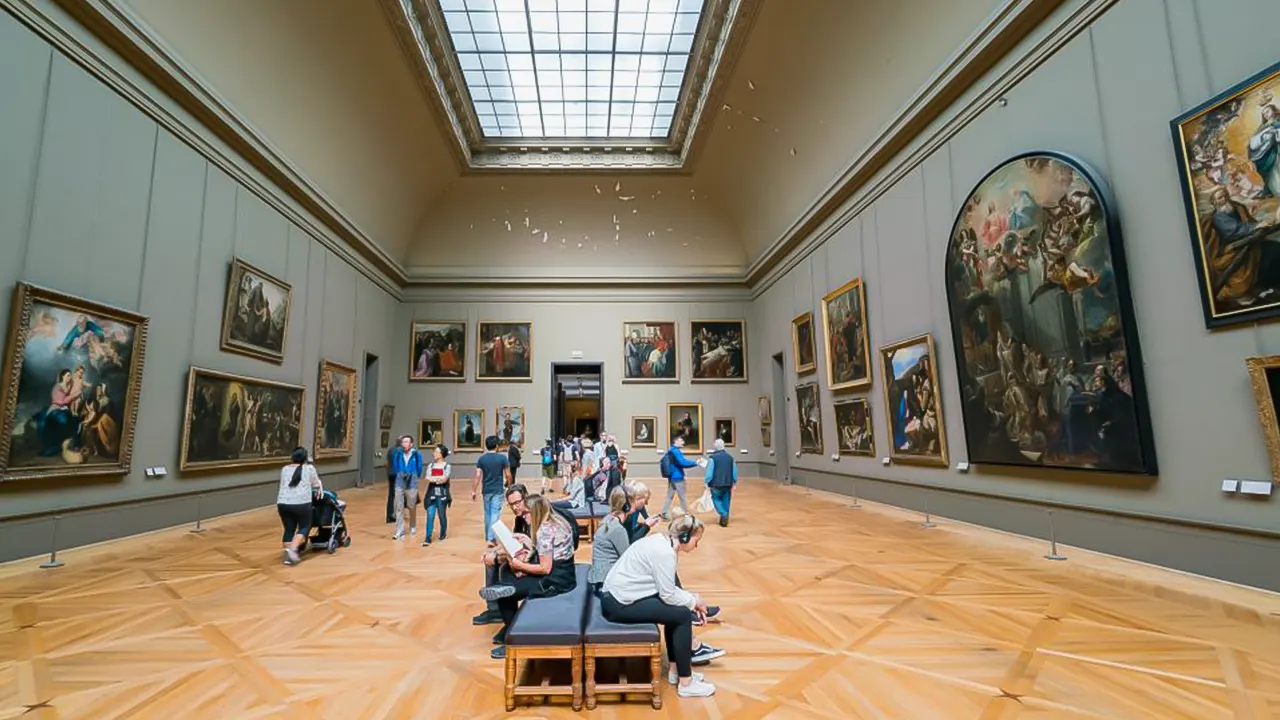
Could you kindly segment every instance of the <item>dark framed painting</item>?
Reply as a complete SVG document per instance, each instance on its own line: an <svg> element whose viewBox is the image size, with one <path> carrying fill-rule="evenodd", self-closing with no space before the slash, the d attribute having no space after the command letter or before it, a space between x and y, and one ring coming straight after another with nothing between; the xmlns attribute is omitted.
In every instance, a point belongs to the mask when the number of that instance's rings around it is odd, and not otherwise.
<svg viewBox="0 0 1280 720"><path fill-rule="evenodd" d="M696 320L691 322L692 382L747 382L747 340L744 320Z"/></svg>
<svg viewBox="0 0 1280 720"><path fill-rule="evenodd" d="M667 321L636 321L623 324L624 374L623 382L675 382L679 381L676 323Z"/></svg>
<svg viewBox="0 0 1280 720"><path fill-rule="evenodd" d="M496 408L495 421L495 435L499 438L499 449L505 449L513 444L521 448L525 447L526 433L525 435L526 425L525 410L523 406L500 406Z"/></svg>
<svg viewBox="0 0 1280 720"><path fill-rule="evenodd" d="M437 381L456 382L465 381L467 338L467 324L462 321L432 321L414 320L411 324L411 348L408 378L410 382L428 382Z"/></svg>
<svg viewBox="0 0 1280 720"><path fill-rule="evenodd" d="M477 339L477 381L532 381L532 353L531 322L491 322L481 321L478 326Z"/></svg>
<svg viewBox="0 0 1280 720"><path fill-rule="evenodd" d="M632 416L632 447L644 448L657 447L657 416Z"/></svg>
<svg viewBox="0 0 1280 720"><path fill-rule="evenodd" d="M391 429L394 423L395 405L386 404L381 407L379 415L379 429Z"/></svg>
<svg viewBox="0 0 1280 720"><path fill-rule="evenodd" d="M291 308L291 285L238 258L233 258L230 268L221 334L221 349L281 364L284 360Z"/></svg>
<svg viewBox="0 0 1280 720"><path fill-rule="evenodd" d="M870 405L865 397L839 401L834 403L838 450L843 455L875 457L876 453Z"/></svg>
<svg viewBox="0 0 1280 720"><path fill-rule="evenodd" d="M713 422L715 431L715 439L723 440L727 448L736 446L736 421L732 418L715 418Z"/></svg>
<svg viewBox="0 0 1280 720"><path fill-rule="evenodd" d="M18 283L14 291L0 394L3 415L0 436L0 481L129 474L130 470L149 322L147 317L27 283Z"/></svg>
<svg viewBox="0 0 1280 720"><path fill-rule="evenodd" d="M1246 366L1249 374L1259 422L1268 453L1273 483L1280 483L1280 424L1277 419L1280 415L1280 355L1246 358Z"/></svg>
<svg viewBox="0 0 1280 720"><path fill-rule="evenodd" d="M1015 157L991 171L970 193L953 227L946 257L946 285L969 463L1047 467L1155 475L1156 465L1136 327L1131 303L1118 221L1102 182L1082 161L1058 153L1036 152Z"/></svg>
<svg viewBox="0 0 1280 720"><path fill-rule="evenodd" d="M816 345L812 312L805 312L792 320L792 330L793 353L796 375L802 375L813 372L816 368Z"/></svg>
<svg viewBox="0 0 1280 720"><path fill-rule="evenodd" d="M1171 124L1206 327L1216 328L1280 317L1280 99L1280 63L1262 71L1173 120Z"/></svg>
<svg viewBox="0 0 1280 720"><path fill-rule="evenodd" d="M193 367L189 370L187 395L183 418L179 465L181 471L198 471L288 464L294 448L302 445L302 416L305 405L305 387Z"/></svg>
<svg viewBox="0 0 1280 720"><path fill-rule="evenodd" d="M824 445L822 427L822 418L820 392L817 382L809 382L795 386L796 404L800 441L800 450L804 453L822 454Z"/></svg>
<svg viewBox="0 0 1280 720"><path fill-rule="evenodd" d="M867 387L872 382L869 337L866 310L865 287L861 278L854 278L825 296L822 301L825 359L829 385L833 392Z"/></svg>
<svg viewBox="0 0 1280 720"><path fill-rule="evenodd" d="M475 408L459 408L454 410L455 441L453 450L482 450L485 437L485 410Z"/></svg>
<svg viewBox="0 0 1280 720"><path fill-rule="evenodd" d="M931 335L926 334L884 346L880 351L886 412L888 416L891 445L889 455L896 462L946 466L948 462L948 451L936 370L937 364Z"/></svg>
<svg viewBox="0 0 1280 720"><path fill-rule="evenodd" d="M320 366L316 414L314 449L313 453L316 460L349 457L354 453L355 421L357 399L357 372L354 368L328 360L322 360Z"/></svg>
<svg viewBox="0 0 1280 720"><path fill-rule="evenodd" d="M380 448L390 448L390 432L386 430L380 431Z"/></svg>
<svg viewBox="0 0 1280 720"><path fill-rule="evenodd" d="M766 448L771 447L772 431L772 425L766 424L761 426L762 446Z"/></svg>
<svg viewBox="0 0 1280 720"><path fill-rule="evenodd" d="M445 442L444 426L445 424L443 419L420 419L418 429L417 443L418 447L430 449ZM425 454L429 455L429 451Z"/></svg>
<svg viewBox="0 0 1280 720"><path fill-rule="evenodd" d="M702 452L703 442L702 403L668 403L667 408L668 436L668 445L672 444L677 437L684 437L685 441L684 452L695 454Z"/></svg>

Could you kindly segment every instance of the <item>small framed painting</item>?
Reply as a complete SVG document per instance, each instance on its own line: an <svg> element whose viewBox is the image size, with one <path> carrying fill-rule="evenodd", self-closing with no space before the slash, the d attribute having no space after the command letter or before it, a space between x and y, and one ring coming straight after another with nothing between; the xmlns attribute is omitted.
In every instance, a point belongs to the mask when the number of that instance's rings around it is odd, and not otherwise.
<svg viewBox="0 0 1280 720"><path fill-rule="evenodd" d="M499 448L503 450L513 444L523 449L525 443L525 410L523 406L499 406L496 410L495 423L496 421L495 433L499 440Z"/></svg>
<svg viewBox="0 0 1280 720"><path fill-rule="evenodd" d="M230 268L221 334L221 350L247 355L279 364L284 362L291 308L291 285L238 258L234 258Z"/></svg>
<svg viewBox="0 0 1280 720"><path fill-rule="evenodd" d="M445 440L444 431L444 420L440 419L421 419L419 423L418 438L417 443L420 448L432 448L437 445L443 444Z"/></svg>
<svg viewBox="0 0 1280 720"><path fill-rule="evenodd" d="M395 407L396 406L387 404L382 406L379 417L379 425L380 429L391 429L394 421Z"/></svg>
<svg viewBox="0 0 1280 720"><path fill-rule="evenodd" d="M390 432L386 430L380 431L380 447L385 448L389 448L390 438Z"/></svg>
<svg viewBox="0 0 1280 720"><path fill-rule="evenodd" d="M766 448L771 447L772 431L772 426L767 424L761 426L762 446Z"/></svg>
<svg viewBox="0 0 1280 720"><path fill-rule="evenodd" d="M702 452L702 403L668 403L667 407L668 417L668 442L673 443L677 437L683 437L685 441L684 452L696 454Z"/></svg>
<svg viewBox="0 0 1280 720"><path fill-rule="evenodd" d="M657 416L632 416L632 447L641 447L645 448L656 447L657 441Z"/></svg>
<svg viewBox="0 0 1280 720"><path fill-rule="evenodd" d="M812 312L805 312L792 321L793 354L796 374L801 375L813 372L816 368L816 353L814 329Z"/></svg>
<svg viewBox="0 0 1280 720"><path fill-rule="evenodd" d="M414 320L411 325L411 350L408 378L410 382L465 381L465 367L467 347L467 324L462 321L424 321Z"/></svg>
<svg viewBox="0 0 1280 720"><path fill-rule="evenodd" d="M455 439L454 450L483 450L485 410L473 408L460 408L454 410Z"/></svg>
<svg viewBox="0 0 1280 720"><path fill-rule="evenodd" d="M772 424L771 399L766 396L760 396L757 401L758 407L758 413L759 421L763 424Z"/></svg>
<svg viewBox="0 0 1280 720"><path fill-rule="evenodd" d="M876 453L874 440L869 402L866 398L855 398L834 403L836 420L838 449L841 454L874 457Z"/></svg>
<svg viewBox="0 0 1280 720"><path fill-rule="evenodd" d="M736 424L734 418L714 418L714 426L716 435L716 439L723 440L726 447L732 447L736 446Z"/></svg>

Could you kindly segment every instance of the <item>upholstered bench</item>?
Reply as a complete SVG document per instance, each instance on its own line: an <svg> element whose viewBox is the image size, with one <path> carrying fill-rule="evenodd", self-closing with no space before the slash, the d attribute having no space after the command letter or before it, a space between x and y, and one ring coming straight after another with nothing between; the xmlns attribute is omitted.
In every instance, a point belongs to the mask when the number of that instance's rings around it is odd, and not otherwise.
<svg viewBox="0 0 1280 720"><path fill-rule="evenodd" d="M623 696L642 693L649 697L654 709L662 709L661 678L662 673L660 632L655 624L619 624L611 622L603 617L599 598L593 593L589 593L585 627L583 635L584 645L586 706L589 711L596 708L598 694L618 694ZM625 659L642 658L648 661L650 682L644 683L627 682L625 664L620 663L620 675L617 684L596 684L597 658L612 658Z"/></svg>
<svg viewBox="0 0 1280 720"><path fill-rule="evenodd" d="M529 599L523 603L506 634L505 697L507 711L514 711L517 697L571 696L574 711L580 710L583 704L582 669L583 650L582 631L588 596L587 577L589 565L577 564L575 568L577 578L574 590L554 597ZM567 660L570 664L569 685L547 685L530 670L530 684L521 684L520 674L526 662L535 660Z"/></svg>
<svg viewBox="0 0 1280 720"><path fill-rule="evenodd" d="M608 505L603 503L593 502L582 507L573 508L572 512L584 538L589 542L593 539L597 523L608 514Z"/></svg>

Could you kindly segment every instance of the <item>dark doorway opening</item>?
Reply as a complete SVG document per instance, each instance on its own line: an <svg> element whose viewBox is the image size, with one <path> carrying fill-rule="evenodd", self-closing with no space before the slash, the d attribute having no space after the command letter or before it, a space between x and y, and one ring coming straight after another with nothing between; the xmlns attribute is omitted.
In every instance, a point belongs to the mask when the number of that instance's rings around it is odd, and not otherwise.
<svg viewBox="0 0 1280 720"><path fill-rule="evenodd" d="M603 396L603 363L552 363L550 429L557 439L572 435L598 439L605 422Z"/></svg>
<svg viewBox="0 0 1280 720"><path fill-rule="evenodd" d="M377 468L385 464L384 455L389 443L381 443L377 402L378 394L379 360L376 355L365 353L363 384L360 401L361 444L358 475L355 485L360 486L377 480L380 474Z"/></svg>
<svg viewBox="0 0 1280 720"><path fill-rule="evenodd" d="M775 467L775 479L784 484L791 484L790 475L790 454L787 430L790 415L789 398L786 382L784 357L781 352L772 356L772 398L771 407L774 431L773 436Z"/></svg>

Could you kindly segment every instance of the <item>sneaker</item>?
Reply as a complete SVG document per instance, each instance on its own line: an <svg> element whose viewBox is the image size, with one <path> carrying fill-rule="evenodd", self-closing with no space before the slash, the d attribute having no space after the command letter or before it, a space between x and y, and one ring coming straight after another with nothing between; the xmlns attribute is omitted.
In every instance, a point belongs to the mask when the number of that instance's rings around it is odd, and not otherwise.
<svg viewBox="0 0 1280 720"><path fill-rule="evenodd" d="M428 537L426 538L425 538L421 544L422 547L428 547L432 544L432 540Z"/></svg>
<svg viewBox="0 0 1280 720"><path fill-rule="evenodd" d="M721 609L720 606L713 606L707 605L707 612L706 616L708 620L718 618Z"/></svg>
<svg viewBox="0 0 1280 720"><path fill-rule="evenodd" d="M514 595L516 590L512 585L491 585L480 589L479 594L481 598L487 601L494 601Z"/></svg>
<svg viewBox="0 0 1280 720"><path fill-rule="evenodd" d="M499 645L492 650L490 655L492 659L496 659L500 660L506 658L507 654L505 645Z"/></svg>
<svg viewBox="0 0 1280 720"><path fill-rule="evenodd" d="M669 672L668 677L669 683L673 685L677 685L679 681L677 670L673 668ZM695 671L691 673L692 682L701 682L704 678L703 674Z"/></svg>
<svg viewBox="0 0 1280 720"><path fill-rule="evenodd" d="M290 550L285 550L285 564L290 566L298 564L300 561L300 556L296 551Z"/></svg>
<svg viewBox="0 0 1280 720"><path fill-rule="evenodd" d="M400 540L404 538L404 533L402 532L398 532L393 535L392 539L395 540Z"/></svg>
<svg viewBox="0 0 1280 720"><path fill-rule="evenodd" d="M691 663L695 665L703 665L708 663L715 659L722 657L727 654L725 650L716 648L704 642L701 646L692 653Z"/></svg>
<svg viewBox="0 0 1280 720"><path fill-rule="evenodd" d="M501 614L495 610L487 610L472 618L472 625L486 625L500 623L502 622Z"/></svg>
<svg viewBox="0 0 1280 720"><path fill-rule="evenodd" d="M293 564L290 557L289 550L283 550L283 562L285 565L289 565Z"/></svg>
<svg viewBox="0 0 1280 720"><path fill-rule="evenodd" d="M681 697L709 697L715 694L715 686L703 680L696 680L696 679L685 685L677 685L677 694Z"/></svg>
<svg viewBox="0 0 1280 720"><path fill-rule="evenodd" d="M411 535L416 535L416 527L411 526L409 533Z"/></svg>
<svg viewBox="0 0 1280 720"><path fill-rule="evenodd" d="M728 517L723 515L719 517L719 525L722 527L728 527Z"/></svg>
<svg viewBox="0 0 1280 720"><path fill-rule="evenodd" d="M442 541L446 539L446 533L442 531L439 536L437 540Z"/></svg>

